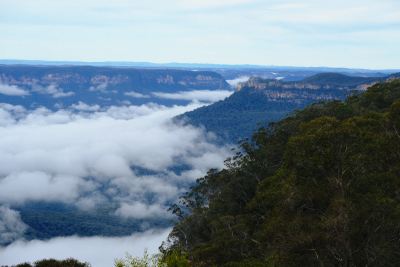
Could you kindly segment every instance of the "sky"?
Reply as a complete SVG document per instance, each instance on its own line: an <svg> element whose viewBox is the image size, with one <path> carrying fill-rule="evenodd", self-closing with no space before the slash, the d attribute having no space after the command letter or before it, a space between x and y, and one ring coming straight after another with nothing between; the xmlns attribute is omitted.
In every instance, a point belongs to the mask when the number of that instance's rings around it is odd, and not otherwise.
<svg viewBox="0 0 400 267"><path fill-rule="evenodd" d="M131 0L34 0L0 0L0 59L64 60L73 61L141 61L161 63L172 62L197 63L243 64L294 66L319 66L388 69L400 68L400 0L301 0L152 0L141 1Z"/></svg>

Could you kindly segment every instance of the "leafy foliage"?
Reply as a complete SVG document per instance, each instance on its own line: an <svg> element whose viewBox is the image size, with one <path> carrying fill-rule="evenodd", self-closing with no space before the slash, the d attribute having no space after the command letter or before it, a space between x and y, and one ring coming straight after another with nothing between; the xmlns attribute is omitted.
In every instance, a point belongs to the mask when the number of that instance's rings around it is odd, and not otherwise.
<svg viewBox="0 0 400 267"><path fill-rule="evenodd" d="M32 265L29 263L22 263L15 266L16 267L88 267L91 265L87 263L78 262L80 261L71 258L63 260L47 259L37 261Z"/></svg>
<svg viewBox="0 0 400 267"><path fill-rule="evenodd" d="M143 257L135 257L129 254L128 254L122 259L116 259L114 265L116 267L187 267L191 266L185 254L183 254L179 251L174 250L164 254L165 255L149 255L147 251L145 250Z"/></svg>
<svg viewBox="0 0 400 267"><path fill-rule="evenodd" d="M303 80L307 82L315 84L327 85L340 86L354 86L359 85L365 83L369 83L385 79L385 77L380 78L378 77L364 77L350 76L338 73L321 73L314 75Z"/></svg>
<svg viewBox="0 0 400 267"><path fill-rule="evenodd" d="M149 255L146 249L143 256L144 257L135 257L129 254L126 255L125 258L121 259L116 259L114 265L116 267L162 267L167 266L161 262L161 258L157 255Z"/></svg>
<svg viewBox="0 0 400 267"><path fill-rule="evenodd" d="M187 256L193 266L399 266L400 260L400 80L375 85L363 94L350 97L344 102L337 101L315 104L285 119L255 133L252 139L242 143L241 148L233 158L226 161L226 168L221 171L212 170L203 178L170 209L179 219L163 248L164 255L178 251Z"/></svg>

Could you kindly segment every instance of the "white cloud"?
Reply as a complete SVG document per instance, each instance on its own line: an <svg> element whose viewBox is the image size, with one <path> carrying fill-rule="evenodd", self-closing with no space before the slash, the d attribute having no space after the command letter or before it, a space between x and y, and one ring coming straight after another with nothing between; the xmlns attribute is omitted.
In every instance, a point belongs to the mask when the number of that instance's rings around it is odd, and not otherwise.
<svg viewBox="0 0 400 267"><path fill-rule="evenodd" d="M75 94L75 93L71 91L67 92L64 92L64 90L60 88L55 84L52 84L45 87L38 85L34 85L32 89L33 92L36 92L42 94L48 94L52 96L54 98L58 98L69 97Z"/></svg>
<svg viewBox="0 0 400 267"><path fill-rule="evenodd" d="M201 130L191 126L176 124L171 121L172 117L200 106L199 105L177 106L170 108L153 104L138 106L111 107L103 110L79 102L71 108L55 112L42 108L30 111L17 106L6 105L0 108L0 204L20 204L29 201L59 201L76 205L84 209L93 209L107 199L113 199L116 206L115 214L125 217L136 218L151 218L164 217L167 204L176 199L196 177L192 174L204 174L209 168L222 167L224 159L230 154L229 150L211 143L212 137ZM178 175L170 169L180 164L188 167L188 171ZM137 168L148 170L148 174L141 173Z"/></svg>
<svg viewBox="0 0 400 267"><path fill-rule="evenodd" d="M138 202L140 203L131 203L133 204L124 203L116 210L115 214L125 218L146 219L151 218L163 216L161 217L166 218L170 216L166 209L157 205L148 205Z"/></svg>
<svg viewBox="0 0 400 267"><path fill-rule="evenodd" d="M25 231L28 227L21 221L20 215L17 211L13 210L6 206L0 206L0 246L11 242L21 238Z"/></svg>
<svg viewBox="0 0 400 267"><path fill-rule="evenodd" d="M269 9L273 12L268 13L272 16L268 18L265 18L269 20L290 23L308 23L325 25L328 24L332 24L352 26L357 25L369 25L369 23L375 23L379 24L388 23L396 23L400 22L400 11L395 9L390 10L398 4L393 1L379 1L379 2L371 0L364 1L356 0L349 1L341 0L333 2L323 2L316 0L308 0L301 3L292 3L288 2L283 4L279 4ZM382 17L377 10L386 12L386 16ZM279 16L280 13L284 16Z"/></svg>
<svg viewBox="0 0 400 267"><path fill-rule="evenodd" d="M228 80L227 81L231 86L236 87L239 83L248 81L250 77L248 76L241 76L234 79Z"/></svg>
<svg viewBox="0 0 400 267"><path fill-rule="evenodd" d="M99 92L104 92L106 91L108 87L108 83L106 82L102 82L94 86L91 86L89 89L89 91L94 92L98 91Z"/></svg>
<svg viewBox="0 0 400 267"><path fill-rule="evenodd" d="M150 254L158 253L158 248L168 235L170 229L166 229L159 231L150 231L126 237L120 237L110 238L98 237L82 238L78 237L56 238L46 241L32 240L34 241L18 241L4 248L0 248L0 254L1 264L9 265L13 265L24 262L32 262L46 258L64 259L72 257L80 260L88 262L95 267L108 267L113 266L114 260L118 258L123 258L127 252L134 256L142 256L146 247Z"/></svg>
<svg viewBox="0 0 400 267"><path fill-rule="evenodd" d="M127 96L129 96L135 98L148 98L151 96L147 95L133 91L129 91L131 92L127 92L123 93Z"/></svg>
<svg viewBox="0 0 400 267"><path fill-rule="evenodd" d="M247 4L257 2L256 0L217 0L219 1L211 0L174 0L176 1L171 1L177 3L180 7L187 8L195 9L204 8L214 8L229 7L239 5Z"/></svg>
<svg viewBox="0 0 400 267"><path fill-rule="evenodd" d="M16 120L24 116L25 116L26 112L25 108L21 106L17 106L9 104L4 103L0 103L0 127L13 124L17 121Z"/></svg>
<svg viewBox="0 0 400 267"><path fill-rule="evenodd" d="M96 104L97 105L89 105L83 102L80 101L76 104L71 105L71 108L78 111L84 111L91 112L98 111L100 110L100 106Z"/></svg>
<svg viewBox="0 0 400 267"><path fill-rule="evenodd" d="M171 93L155 92L151 94L159 98L178 100L184 100L196 102L205 102L209 103L219 101L224 99L229 96L233 93L232 91L222 90L195 90L191 91L183 91L175 93Z"/></svg>
<svg viewBox="0 0 400 267"><path fill-rule="evenodd" d="M25 90L14 85L1 84L0 82L0 94L11 96L24 96L29 95L29 92Z"/></svg>
<svg viewBox="0 0 400 267"><path fill-rule="evenodd" d="M36 201L40 200L53 201L71 202L77 198L80 190L80 187L84 185L79 177L67 175L53 175L43 172L34 171L30 172L21 172L13 173L1 179L0 184L0 203L18 203L28 201Z"/></svg>

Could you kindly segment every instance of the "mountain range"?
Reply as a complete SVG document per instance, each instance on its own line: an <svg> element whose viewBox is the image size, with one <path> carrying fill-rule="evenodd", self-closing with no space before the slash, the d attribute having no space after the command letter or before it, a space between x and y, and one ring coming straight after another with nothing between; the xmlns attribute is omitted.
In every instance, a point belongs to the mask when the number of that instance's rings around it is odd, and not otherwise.
<svg viewBox="0 0 400 267"><path fill-rule="evenodd" d="M209 71L196 71L165 69L145 69L114 67L74 66L39 66L17 65L0 65L0 102L23 106L29 108L43 106L52 109L56 107L65 107L81 101L89 105L97 105L106 106L126 104L133 104L137 105L150 102L166 105L184 104L189 101L180 101L157 95L157 93L173 93L197 90L227 90L231 88L220 74Z"/></svg>

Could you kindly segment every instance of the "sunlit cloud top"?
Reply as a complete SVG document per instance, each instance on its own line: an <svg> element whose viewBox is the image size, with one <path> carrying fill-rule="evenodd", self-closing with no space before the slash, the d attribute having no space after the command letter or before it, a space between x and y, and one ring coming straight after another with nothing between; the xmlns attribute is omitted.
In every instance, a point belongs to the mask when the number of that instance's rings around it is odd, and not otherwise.
<svg viewBox="0 0 400 267"><path fill-rule="evenodd" d="M0 58L58 60L184 62L242 64L313 66L334 66L374 68L400 68L400 2L396 0L341 0L333 1L311 0L296 1L292 0L153 0L146 1L122 0L109 1L103 0L61 0L57 1L49 0L28 1L24 0L0 0Z"/></svg>

